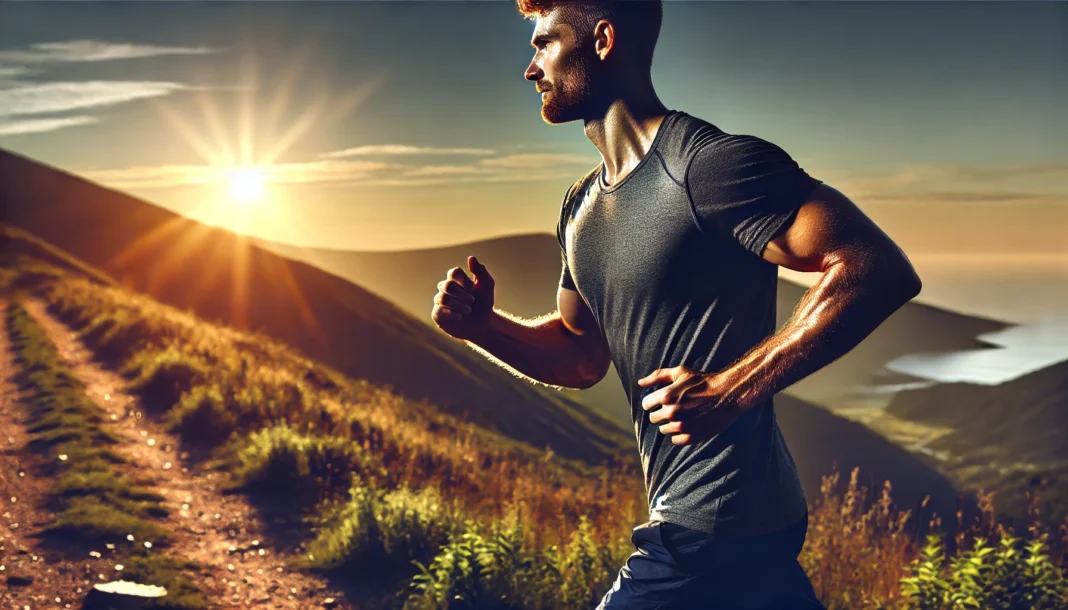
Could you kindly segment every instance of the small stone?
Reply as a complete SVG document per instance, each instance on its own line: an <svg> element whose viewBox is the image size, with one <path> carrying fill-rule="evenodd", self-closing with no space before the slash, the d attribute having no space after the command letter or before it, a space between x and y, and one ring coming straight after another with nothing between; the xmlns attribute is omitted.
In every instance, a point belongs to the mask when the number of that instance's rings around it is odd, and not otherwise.
<svg viewBox="0 0 1068 610"><path fill-rule="evenodd" d="M338 604L337 600L331 597L327 598L323 601L323 608L335 608Z"/></svg>
<svg viewBox="0 0 1068 610"><path fill-rule="evenodd" d="M121 571L124 569L124 565L122 564L116 564L115 569L117 571Z"/></svg>
<svg viewBox="0 0 1068 610"><path fill-rule="evenodd" d="M100 552L96 551L90 551L89 555L92 557L96 558L100 558L102 556Z"/></svg>
<svg viewBox="0 0 1068 610"><path fill-rule="evenodd" d="M147 443L149 447L155 446L156 442L155 439L148 439Z"/></svg>
<svg viewBox="0 0 1068 610"><path fill-rule="evenodd" d="M146 549L151 549L153 545L152 544L151 542L147 541L146 540L143 544Z"/></svg>
<svg viewBox="0 0 1068 610"><path fill-rule="evenodd" d="M235 571L235 566L232 564L228 564L227 569L232 572Z"/></svg>
<svg viewBox="0 0 1068 610"><path fill-rule="evenodd" d="M127 536L127 540L132 542L135 539L133 535L132 534L128 534Z"/></svg>

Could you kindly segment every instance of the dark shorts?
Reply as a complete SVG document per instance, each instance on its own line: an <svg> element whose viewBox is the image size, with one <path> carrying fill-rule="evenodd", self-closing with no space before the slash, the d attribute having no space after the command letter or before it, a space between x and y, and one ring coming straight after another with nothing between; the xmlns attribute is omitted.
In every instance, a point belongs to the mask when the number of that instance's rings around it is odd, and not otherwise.
<svg viewBox="0 0 1068 610"><path fill-rule="evenodd" d="M815 594L809 578L797 560L807 533L808 515L802 521L781 531L750 537L711 539L708 534L663 521L649 521L633 529L632 541L637 550L629 557L610 590L603 598L596 610L672 610L685 608L695 610L827 610Z"/></svg>

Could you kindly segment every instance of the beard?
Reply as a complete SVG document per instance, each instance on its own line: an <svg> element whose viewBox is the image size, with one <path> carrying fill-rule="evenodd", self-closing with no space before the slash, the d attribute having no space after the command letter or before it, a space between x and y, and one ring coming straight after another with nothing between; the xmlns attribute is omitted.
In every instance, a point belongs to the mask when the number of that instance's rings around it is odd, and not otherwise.
<svg viewBox="0 0 1068 610"><path fill-rule="evenodd" d="M544 121L551 124L558 124L583 119L591 114L590 109L595 103L594 92L598 90L597 81L591 61L584 57L576 57L575 61L567 66L565 76L552 84L543 95L541 113Z"/></svg>

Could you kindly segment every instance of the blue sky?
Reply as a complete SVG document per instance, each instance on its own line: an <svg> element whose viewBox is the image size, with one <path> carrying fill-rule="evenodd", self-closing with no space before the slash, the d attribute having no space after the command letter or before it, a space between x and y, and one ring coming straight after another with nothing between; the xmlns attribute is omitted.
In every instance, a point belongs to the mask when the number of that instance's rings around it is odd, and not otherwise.
<svg viewBox="0 0 1068 610"><path fill-rule="evenodd" d="M523 232L553 232L561 198L571 182L601 159L577 122L554 126L542 122L535 86L522 77L534 51L528 44L534 24L518 15L511 1L480 2L220 2L0 3L0 145L209 222L264 237L304 245L370 250L428 247ZM758 135L783 147L810 173L846 193L913 257L980 254L1002 257L1049 252L1068 270L1068 123L1057 106L1068 98L1068 2L685 2L668 0L653 69L654 84L665 105L703 118L730 132ZM237 206L228 194L227 169L243 163L267 167L264 201Z"/></svg>

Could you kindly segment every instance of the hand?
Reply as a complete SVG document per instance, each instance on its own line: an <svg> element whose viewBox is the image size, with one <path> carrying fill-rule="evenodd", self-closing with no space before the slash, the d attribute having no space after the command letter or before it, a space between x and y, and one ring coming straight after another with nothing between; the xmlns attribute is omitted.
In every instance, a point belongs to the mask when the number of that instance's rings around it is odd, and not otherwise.
<svg viewBox="0 0 1068 610"><path fill-rule="evenodd" d="M733 385L725 375L700 372L681 366L659 369L638 381L638 386L647 387L659 383L671 384L646 395L642 402L642 408L649 413L649 422L659 425L660 433L671 435L672 444L685 445L706 440L725 431L746 409L733 397L728 397L728 392Z"/></svg>
<svg viewBox="0 0 1068 610"><path fill-rule="evenodd" d="M446 279L438 284L438 291L434 298L434 305L431 317L440 329L457 339L467 339L475 337L487 327L494 303L494 280L484 265L471 255L467 261L474 278L473 282L460 267L450 269Z"/></svg>

